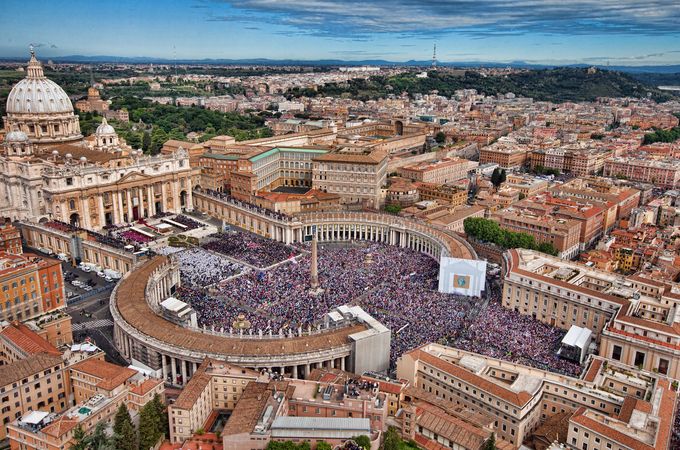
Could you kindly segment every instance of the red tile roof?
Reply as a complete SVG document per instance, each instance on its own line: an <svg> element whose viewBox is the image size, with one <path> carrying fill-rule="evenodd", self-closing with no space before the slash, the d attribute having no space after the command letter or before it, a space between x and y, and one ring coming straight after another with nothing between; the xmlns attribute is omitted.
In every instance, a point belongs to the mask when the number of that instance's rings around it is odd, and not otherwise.
<svg viewBox="0 0 680 450"><path fill-rule="evenodd" d="M25 325L20 323L14 322L0 332L1 337L9 341L19 348L28 355L40 353L45 353L58 356L62 353L50 343L41 337Z"/></svg>
<svg viewBox="0 0 680 450"><path fill-rule="evenodd" d="M482 390L520 407L524 406L532 399L532 395L526 391L516 392L501 386L487 379L465 369L457 365L444 360L419 349L415 349L408 353L415 359L420 360L470 384L477 386Z"/></svg>
<svg viewBox="0 0 680 450"><path fill-rule="evenodd" d="M97 386L106 390L111 390L120 385L138 373L136 370L120 366L100 360L94 359L87 359L71 366L71 370L79 371L99 379Z"/></svg>

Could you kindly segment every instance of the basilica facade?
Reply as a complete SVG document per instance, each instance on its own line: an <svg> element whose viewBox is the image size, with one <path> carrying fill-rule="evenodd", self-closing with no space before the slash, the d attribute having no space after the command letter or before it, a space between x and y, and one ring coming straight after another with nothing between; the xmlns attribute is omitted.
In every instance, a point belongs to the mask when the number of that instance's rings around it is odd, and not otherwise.
<svg viewBox="0 0 680 450"><path fill-rule="evenodd" d="M93 136L83 137L69 97L58 85L45 77L41 64L32 51L26 77L15 85L9 94L4 122L6 135L0 150L0 216L16 220L39 222L49 220L58 220L93 230L100 230L106 226L123 224L161 213L179 213L193 208L191 171L188 153L181 148L171 154L150 156L129 147L117 135L113 127L104 119Z"/></svg>

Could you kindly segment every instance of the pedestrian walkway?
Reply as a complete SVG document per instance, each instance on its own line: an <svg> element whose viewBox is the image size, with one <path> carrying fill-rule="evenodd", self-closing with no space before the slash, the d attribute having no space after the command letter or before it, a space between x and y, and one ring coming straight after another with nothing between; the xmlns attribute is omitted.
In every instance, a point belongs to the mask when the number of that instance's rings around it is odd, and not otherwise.
<svg viewBox="0 0 680 450"><path fill-rule="evenodd" d="M113 322L109 319L102 319L96 320L75 324L72 325L72 331L79 331L96 328L101 328L111 326L113 326Z"/></svg>

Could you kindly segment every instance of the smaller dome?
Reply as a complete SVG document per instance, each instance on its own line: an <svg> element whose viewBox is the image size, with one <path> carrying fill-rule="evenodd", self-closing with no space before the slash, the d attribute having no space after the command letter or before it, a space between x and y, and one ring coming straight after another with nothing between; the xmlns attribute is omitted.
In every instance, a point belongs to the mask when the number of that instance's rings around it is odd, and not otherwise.
<svg viewBox="0 0 680 450"><path fill-rule="evenodd" d="M106 118L103 118L101 124L97 127L96 131L96 135L109 135L116 134L115 130L112 126L108 124Z"/></svg>
<svg viewBox="0 0 680 450"><path fill-rule="evenodd" d="M5 142L8 143L24 143L29 141L29 139L27 135L22 131L18 130L15 129L7 133L5 137Z"/></svg>

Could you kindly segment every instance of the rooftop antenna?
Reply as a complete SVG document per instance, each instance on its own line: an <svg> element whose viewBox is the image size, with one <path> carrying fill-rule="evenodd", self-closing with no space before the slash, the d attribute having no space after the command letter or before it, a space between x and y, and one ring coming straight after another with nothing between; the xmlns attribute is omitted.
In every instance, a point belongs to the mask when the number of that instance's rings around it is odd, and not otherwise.
<svg viewBox="0 0 680 450"><path fill-rule="evenodd" d="M437 65L436 48L436 42L434 43L432 61L431 66L433 70L436 70Z"/></svg>

